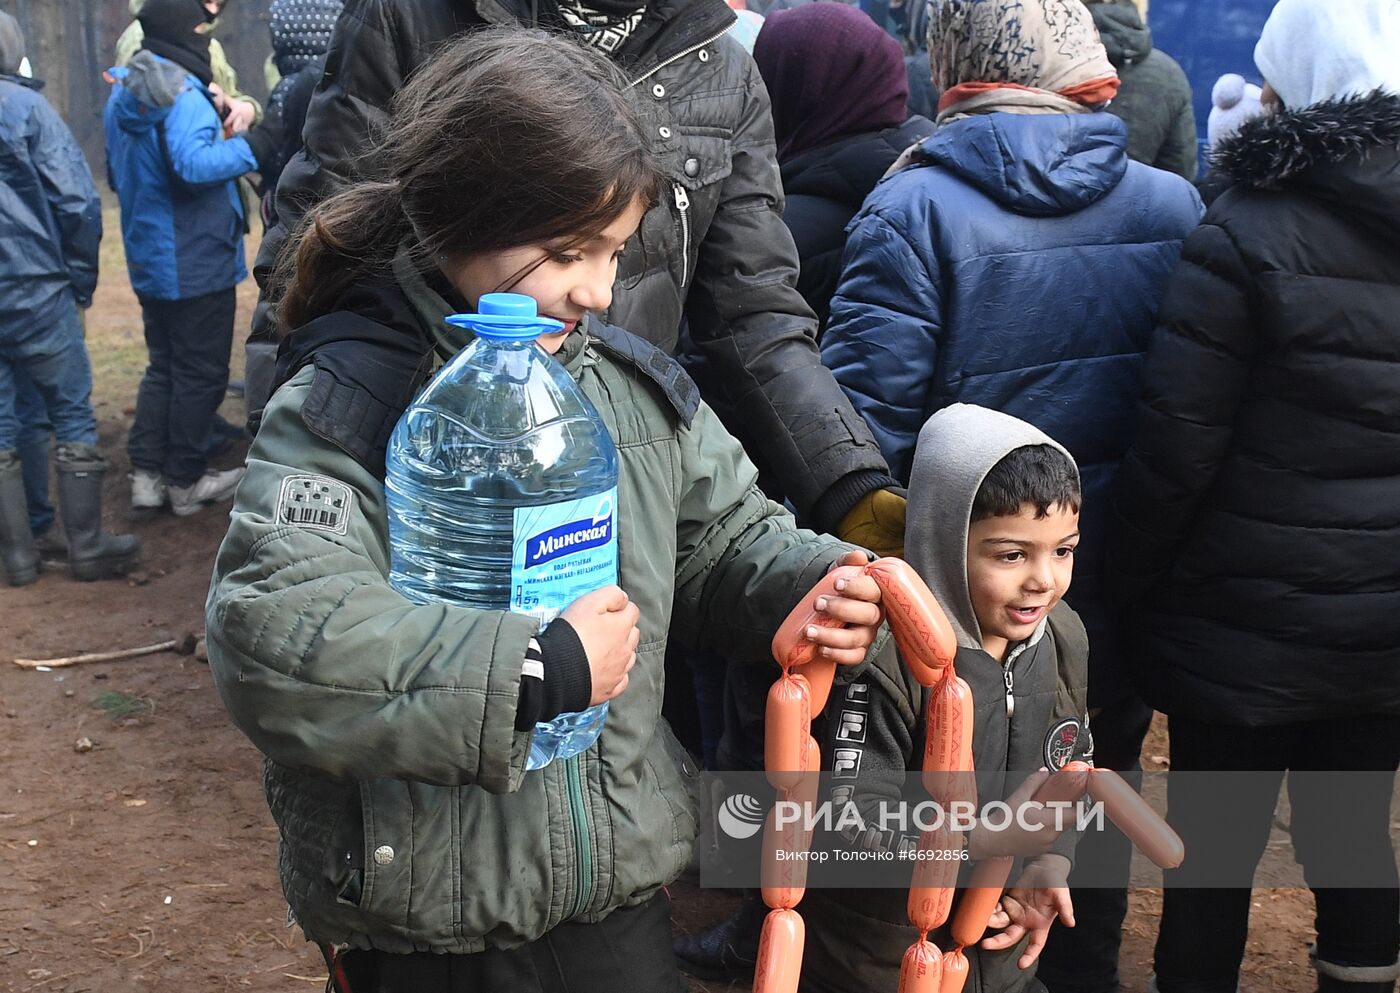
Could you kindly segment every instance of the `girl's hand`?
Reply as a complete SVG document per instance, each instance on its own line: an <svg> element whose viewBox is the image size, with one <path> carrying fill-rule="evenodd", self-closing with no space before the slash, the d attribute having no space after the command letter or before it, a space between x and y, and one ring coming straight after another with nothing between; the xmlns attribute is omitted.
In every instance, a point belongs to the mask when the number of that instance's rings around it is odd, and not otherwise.
<svg viewBox="0 0 1400 993"><path fill-rule="evenodd" d="M845 665L856 664L863 660L870 645L874 642L878 628L883 619L883 612L880 607L881 595L877 583L868 576L859 576L837 582L837 595L819 597L815 603L816 610L842 622L845 627L822 627L814 624L805 631L807 639L817 646L819 655ZM869 560L863 552L851 551L832 564L832 568L845 565L864 566Z"/></svg>
<svg viewBox="0 0 1400 993"><path fill-rule="evenodd" d="M640 640L640 610L619 586L610 585L582 596L567 607L560 616L570 624L582 643L588 660L592 678L591 707L620 696L627 686L630 672L637 662L636 650Z"/></svg>

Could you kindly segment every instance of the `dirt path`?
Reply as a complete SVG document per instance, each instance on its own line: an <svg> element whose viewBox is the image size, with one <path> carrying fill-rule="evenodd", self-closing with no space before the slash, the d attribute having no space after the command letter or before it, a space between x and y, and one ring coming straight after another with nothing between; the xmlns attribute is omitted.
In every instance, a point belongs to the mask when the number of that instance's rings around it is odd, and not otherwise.
<svg viewBox="0 0 1400 993"><path fill-rule="evenodd" d="M296 928L288 929L274 868L276 834L261 797L258 755L225 717L205 664L173 654L45 672L19 670L11 657L48 657L146 644L200 628L210 565L226 524L225 509L212 509L182 521L167 515L133 527L145 545L143 581L76 584L54 573L25 589L0 588L0 989L4 993L126 993L130 991L320 991L325 969ZM127 530L124 442L135 385L144 363L138 306L126 282L114 215L108 214L102 284L88 322L104 448L114 464L107 481L107 527ZM1314 988L1303 951L1310 939L1311 901L1306 893L1257 893L1246 993L1305 993ZM1159 899L1153 891L1134 894L1123 960L1126 990L1144 990ZM704 928L730 911L733 895L680 885L674 888L678 929ZM250 283L240 289L240 328L245 328L254 293ZM232 401L225 414L236 421L242 413ZM92 751L75 750L80 738L92 741ZM730 989L697 982L695 990ZM1166 751L1156 740L1147 752Z"/></svg>

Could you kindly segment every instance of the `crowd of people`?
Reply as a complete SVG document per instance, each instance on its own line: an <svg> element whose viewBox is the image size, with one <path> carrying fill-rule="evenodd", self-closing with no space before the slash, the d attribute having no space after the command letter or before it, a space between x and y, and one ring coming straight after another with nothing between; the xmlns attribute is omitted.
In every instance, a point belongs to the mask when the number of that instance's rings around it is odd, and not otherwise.
<svg viewBox="0 0 1400 993"><path fill-rule="evenodd" d="M243 93L212 33L225 0L133 0L104 115L107 167L149 355L128 440L132 511L185 515L232 500L232 523L214 565L207 619L210 666L233 720L263 753L285 897L339 992L684 990L684 976L751 977L766 907L755 889L715 928L673 939L666 886L693 860L698 770L760 770L771 635L792 607L833 566L906 556L948 613L975 705L973 762L998 799L1024 801L1045 774L1079 759L1134 777L1154 710L1167 715L1172 770L1258 773L1226 819L1188 776L1171 782L1168 818L1187 844L1188 864L1167 873L1152 985L1160 993L1235 993L1245 952L1250 886L1286 772L1400 768L1400 374L1400 0L1278 0L1248 66L1216 83L1202 161L1186 74L1160 50L1133 0L908 0L880 3L654 0L272 0L269 13L278 81L265 108ZM564 330L539 339L597 407L620 449L619 584L581 598L545 628L526 615L410 603L390 587L384 447L412 397L470 338L444 319L503 289L531 296ZM101 202L73 136L20 69L24 42L12 17L0 18L0 558L9 584L28 584L56 556L82 581L121 575L139 560L138 540L102 530L102 473L82 319L96 285ZM1126 868L1131 850L1116 831L1079 837L1045 825L965 838L971 857L1023 860L970 963L972 988L990 993L1116 993L1127 889L1079 884ZM1315 887L1318 993L1389 993L1400 976L1400 897L1385 793L1311 791L1293 786L1293 840L1305 871L1319 866L1323 818L1341 816L1364 887ZM926 697L882 631L879 587L863 576L818 603L817 651L853 668L833 693L858 720L816 722L824 763L853 748L861 774L846 799L860 809L921 763ZM894 990L913 931L901 890L810 891L803 990ZM266 225L254 269L262 293L247 346L247 466L213 470L210 458L244 431L220 419L252 223ZM609 702L601 738L585 754L525 772L535 723ZM343 497L328 519L287 514L288 492L307 480ZM868 851L918 842L855 829L842 842ZM1190 856L1241 867L1226 883L1192 874ZM47 495L51 447L65 542Z"/></svg>

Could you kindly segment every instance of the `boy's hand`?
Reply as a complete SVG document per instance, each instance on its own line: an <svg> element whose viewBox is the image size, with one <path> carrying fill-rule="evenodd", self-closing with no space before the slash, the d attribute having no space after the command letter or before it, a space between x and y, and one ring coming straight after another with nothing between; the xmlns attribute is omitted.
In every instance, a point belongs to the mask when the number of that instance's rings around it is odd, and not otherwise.
<svg viewBox="0 0 1400 993"><path fill-rule="evenodd" d="M640 640L639 620L640 610L619 586L609 585L580 597L567 607L560 616L570 624L580 639L587 656L592 678L591 707L619 696L627 687L630 670L636 665L636 650Z"/></svg>
<svg viewBox="0 0 1400 993"><path fill-rule="evenodd" d="M1063 808L1057 810L1032 799L1033 795L1049 776L1048 770L1043 769L1028 776L1024 783L1005 801L1014 814L1006 830L990 831L980 823L969 833L968 844L970 857L974 860L1003 856L1041 856L1049 851L1069 822ZM1062 826L1057 828L1057 819Z"/></svg>
<svg viewBox="0 0 1400 993"><path fill-rule="evenodd" d="M229 112L224 121L226 132L231 135L244 133L251 128L256 118L257 109L251 101L239 99L228 99Z"/></svg>
<svg viewBox="0 0 1400 993"><path fill-rule="evenodd" d="M989 928L1005 928L1001 933L984 939L981 943L982 948L993 951L1013 947L1026 935L1030 935L1028 946L1018 961L1018 968L1024 970L1034 964L1047 941L1049 930L1057 918L1070 928L1074 926L1072 902L1066 880L1069 869L1068 859L1058 855L1047 855L1028 861L1016 885L1005 893L988 922Z"/></svg>
<svg viewBox="0 0 1400 993"><path fill-rule="evenodd" d="M805 637L816 646L819 655L843 665L852 665L863 661L883 619L883 612L879 605L881 596L878 584L868 575L837 581L837 595L819 597L814 604L816 609L847 626L841 627L808 626ZM865 566L869 560L863 552L853 551L845 554L830 566Z"/></svg>

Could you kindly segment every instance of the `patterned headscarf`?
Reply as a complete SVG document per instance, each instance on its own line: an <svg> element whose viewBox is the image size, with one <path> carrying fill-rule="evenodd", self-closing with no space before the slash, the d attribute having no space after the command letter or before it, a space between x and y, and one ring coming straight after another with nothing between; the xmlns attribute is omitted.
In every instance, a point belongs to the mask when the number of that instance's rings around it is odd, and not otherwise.
<svg viewBox="0 0 1400 993"><path fill-rule="evenodd" d="M1062 114L1086 112L1107 103L1116 93L1120 83L1086 7L1078 0L930 0L928 44L933 83L943 93L939 106L939 122L972 114L1003 112L1030 114Z"/></svg>

